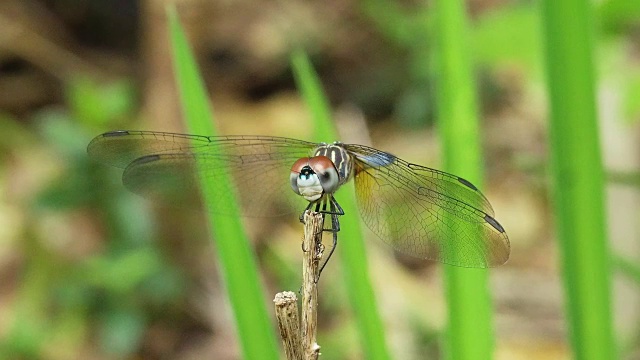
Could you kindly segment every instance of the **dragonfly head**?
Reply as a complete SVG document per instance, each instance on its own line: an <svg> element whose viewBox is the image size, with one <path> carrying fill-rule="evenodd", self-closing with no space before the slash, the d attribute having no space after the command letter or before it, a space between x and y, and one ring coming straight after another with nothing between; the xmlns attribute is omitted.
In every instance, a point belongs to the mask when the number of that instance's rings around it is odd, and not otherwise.
<svg viewBox="0 0 640 360"><path fill-rule="evenodd" d="M302 196L307 200L311 202L316 201L321 198L324 194L331 194L335 192L339 186L339 178L337 170L332 161L327 156L316 156L309 158L302 158L296 161L292 167L290 175L290 183L294 192Z"/></svg>

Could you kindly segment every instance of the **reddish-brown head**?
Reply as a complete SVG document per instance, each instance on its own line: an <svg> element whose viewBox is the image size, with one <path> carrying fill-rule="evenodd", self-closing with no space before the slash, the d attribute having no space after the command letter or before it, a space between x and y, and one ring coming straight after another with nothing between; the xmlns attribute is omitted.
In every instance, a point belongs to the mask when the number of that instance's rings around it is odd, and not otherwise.
<svg viewBox="0 0 640 360"><path fill-rule="evenodd" d="M302 158L297 160L291 168L290 181L292 189L298 194L304 197L309 201L316 201L324 194L330 194L335 192L339 186L339 178L337 170L332 161L327 156L317 156L310 158Z"/></svg>

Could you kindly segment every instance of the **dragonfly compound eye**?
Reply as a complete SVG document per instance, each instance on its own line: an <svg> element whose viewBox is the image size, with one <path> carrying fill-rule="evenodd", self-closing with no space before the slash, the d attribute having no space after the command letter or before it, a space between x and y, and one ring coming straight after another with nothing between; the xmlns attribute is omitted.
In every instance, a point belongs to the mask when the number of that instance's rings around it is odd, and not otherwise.
<svg viewBox="0 0 640 360"><path fill-rule="evenodd" d="M324 156L316 156L309 159L309 165L313 171L317 174L321 185L325 193L331 194L335 192L339 187L340 183L338 172L334 164L328 157Z"/></svg>
<svg viewBox="0 0 640 360"><path fill-rule="evenodd" d="M303 168L309 165L309 158L299 158L293 165L291 169L290 176L290 184L293 190L296 194L301 195L300 190L298 184L298 179Z"/></svg>

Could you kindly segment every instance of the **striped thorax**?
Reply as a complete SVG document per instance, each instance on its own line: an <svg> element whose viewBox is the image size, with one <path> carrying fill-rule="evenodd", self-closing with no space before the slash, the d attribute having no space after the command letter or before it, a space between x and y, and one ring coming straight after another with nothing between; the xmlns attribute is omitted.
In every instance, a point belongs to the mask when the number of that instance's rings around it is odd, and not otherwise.
<svg viewBox="0 0 640 360"><path fill-rule="evenodd" d="M330 159L334 165L338 173L340 181L339 180L339 185L346 183L352 177L353 159L343 146L341 142L335 142L332 144L328 144L318 147L314 152L314 156L324 156Z"/></svg>

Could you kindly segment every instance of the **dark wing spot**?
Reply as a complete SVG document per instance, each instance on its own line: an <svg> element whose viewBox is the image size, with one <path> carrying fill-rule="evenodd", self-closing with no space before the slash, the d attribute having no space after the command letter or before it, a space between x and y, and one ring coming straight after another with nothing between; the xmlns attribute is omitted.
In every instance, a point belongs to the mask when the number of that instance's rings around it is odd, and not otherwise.
<svg viewBox="0 0 640 360"><path fill-rule="evenodd" d="M155 161L157 161L161 159L160 155L148 155L146 156L145 156L138 158L131 162L130 166L136 164L134 165L138 165L148 163Z"/></svg>
<svg viewBox="0 0 640 360"><path fill-rule="evenodd" d="M475 191L478 191L478 188L474 185L468 181L462 178L458 177L458 181L464 185L470 188Z"/></svg>
<svg viewBox="0 0 640 360"><path fill-rule="evenodd" d="M104 137L113 137L129 135L129 132L125 130L119 130L115 131L111 131L103 134Z"/></svg>
<svg viewBox="0 0 640 360"><path fill-rule="evenodd" d="M492 217L487 214L485 214L484 220L501 233L504 233L505 231L503 227Z"/></svg>

